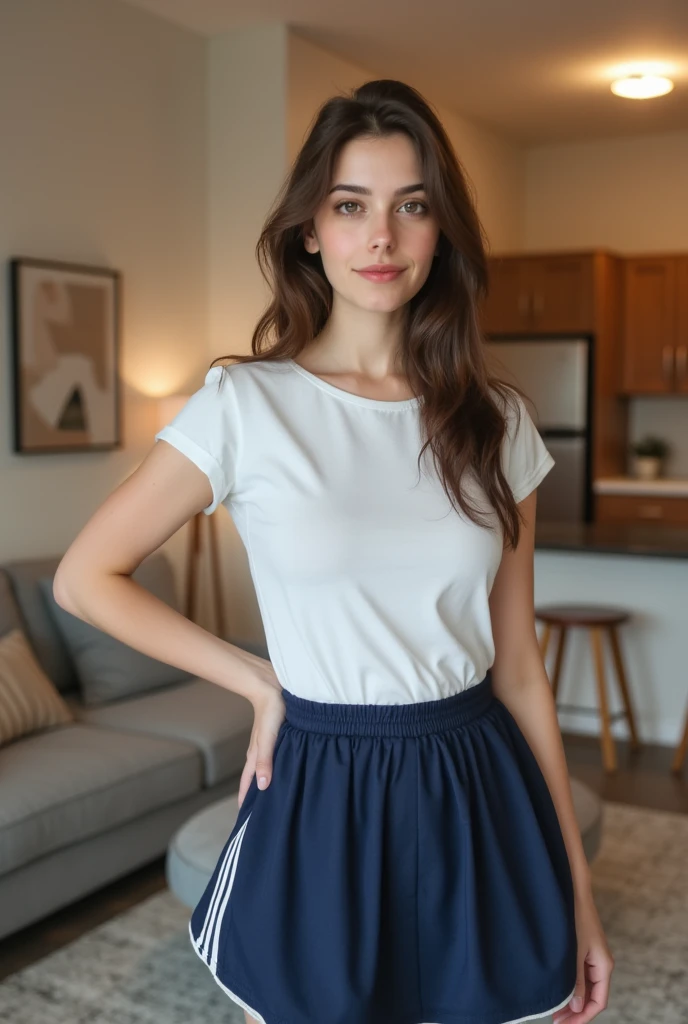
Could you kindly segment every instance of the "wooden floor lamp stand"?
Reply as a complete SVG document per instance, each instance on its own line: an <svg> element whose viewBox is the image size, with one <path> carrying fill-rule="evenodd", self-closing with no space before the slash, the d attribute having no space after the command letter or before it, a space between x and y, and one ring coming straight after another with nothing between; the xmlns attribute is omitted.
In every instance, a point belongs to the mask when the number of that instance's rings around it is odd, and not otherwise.
<svg viewBox="0 0 688 1024"><path fill-rule="evenodd" d="M216 635L225 638L226 630L220 573L219 547L217 533L217 525L214 514L208 516L199 511L189 522L189 539L187 551L186 596L185 616L192 621L196 621L198 599L199 579L198 565L203 551L201 536L201 522L206 519L209 536L210 569L212 596L211 600L214 620L216 627Z"/></svg>

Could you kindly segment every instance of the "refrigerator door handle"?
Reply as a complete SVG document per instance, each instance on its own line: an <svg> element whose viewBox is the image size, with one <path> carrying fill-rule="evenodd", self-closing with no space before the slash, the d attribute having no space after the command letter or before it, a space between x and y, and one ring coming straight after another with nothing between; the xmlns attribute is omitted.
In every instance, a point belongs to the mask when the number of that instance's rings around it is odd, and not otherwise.
<svg viewBox="0 0 688 1024"><path fill-rule="evenodd" d="M668 379L671 379L673 370L674 352L673 346L669 345L664 345L662 351L662 366L663 376Z"/></svg>
<svg viewBox="0 0 688 1024"><path fill-rule="evenodd" d="M688 365L688 346L684 345L676 347L676 370L678 379L683 380L686 376Z"/></svg>

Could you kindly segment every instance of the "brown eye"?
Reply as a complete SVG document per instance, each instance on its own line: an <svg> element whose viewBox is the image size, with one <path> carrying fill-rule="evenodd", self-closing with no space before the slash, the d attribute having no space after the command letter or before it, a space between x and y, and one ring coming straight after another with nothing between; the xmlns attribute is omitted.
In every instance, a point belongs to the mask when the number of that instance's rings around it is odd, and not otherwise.
<svg viewBox="0 0 688 1024"><path fill-rule="evenodd" d="M335 206L334 210L339 210L345 206L360 206L357 202L349 200L345 200ZM342 211L344 216L351 216L352 214Z"/></svg>
<svg viewBox="0 0 688 1024"><path fill-rule="evenodd" d="M421 207L421 212L427 212L428 207L421 201L414 200L406 202L403 206L416 206Z"/></svg>

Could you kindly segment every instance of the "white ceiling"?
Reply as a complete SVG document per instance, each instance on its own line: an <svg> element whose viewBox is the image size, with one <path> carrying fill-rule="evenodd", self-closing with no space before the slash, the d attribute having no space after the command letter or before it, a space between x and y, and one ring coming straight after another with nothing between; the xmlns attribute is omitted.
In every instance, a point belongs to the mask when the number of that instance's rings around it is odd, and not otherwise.
<svg viewBox="0 0 688 1024"><path fill-rule="evenodd" d="M434 100L518 143L528 144L642 134L688 129L688 0L471 0L415 0L348 0L344 4L328 0L125 0L130 3L204 35L222 34L246 23L283 21L300 35L378 76L407 80ZM611 93L609 85L616 67L638 61L668 64L676 87L668 95L645 101L625 100Z"/></svg>

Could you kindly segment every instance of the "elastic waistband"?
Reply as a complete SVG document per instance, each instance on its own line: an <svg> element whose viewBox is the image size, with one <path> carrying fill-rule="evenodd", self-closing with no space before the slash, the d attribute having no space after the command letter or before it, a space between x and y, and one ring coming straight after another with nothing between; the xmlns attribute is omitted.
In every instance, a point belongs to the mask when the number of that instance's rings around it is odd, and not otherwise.
<svg viewBox="0 0 688 1024"><path fill-rule="evenodd" d="M285 702L286 722L297 728L321 733L382 736L415 736L452 729L468 722L484 713L493 700L492 678L490 669L480 683L471 685L465 690L441 699L415 703L389 704L352 704L315 701L299 697L284 688L281 692Z"/></svg>

